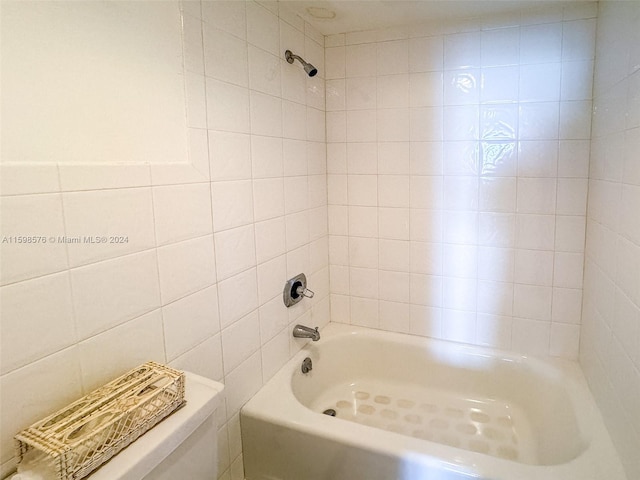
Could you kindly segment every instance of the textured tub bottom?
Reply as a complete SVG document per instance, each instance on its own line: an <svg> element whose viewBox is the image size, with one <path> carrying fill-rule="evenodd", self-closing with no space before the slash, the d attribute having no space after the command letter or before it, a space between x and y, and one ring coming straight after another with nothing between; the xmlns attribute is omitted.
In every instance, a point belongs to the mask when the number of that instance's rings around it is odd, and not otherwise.
<svg viewBox="0 0 640 480"><path fill-rule="evenodd" d="M524 412L510 404L496 399L478 398L468 398L460 394L410 385L363 381L351 384L337 385L327 391L309 407L318 413L330 408L336 410L336 418L463 449L528 464L538 464L535 439L532 426Z"/></svg>

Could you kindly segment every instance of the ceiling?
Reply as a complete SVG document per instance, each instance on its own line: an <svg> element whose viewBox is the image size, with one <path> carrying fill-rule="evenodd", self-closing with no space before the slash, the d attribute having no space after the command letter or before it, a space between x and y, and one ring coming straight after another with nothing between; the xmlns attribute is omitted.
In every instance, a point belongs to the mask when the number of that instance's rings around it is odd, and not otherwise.
<svg viewBox="0 0 640 480"><path fill-rule="evenodd" d="M509 1L497 0L472 1L462 0L281 0L281 2L319 30L323 35L385 28L456 18L466 18L515 12L525 8L541 8L552 5L556 6L575 2L569 1L513 0ZM335 13L335 18L317 18L325 16L332 17Z"/></svg>

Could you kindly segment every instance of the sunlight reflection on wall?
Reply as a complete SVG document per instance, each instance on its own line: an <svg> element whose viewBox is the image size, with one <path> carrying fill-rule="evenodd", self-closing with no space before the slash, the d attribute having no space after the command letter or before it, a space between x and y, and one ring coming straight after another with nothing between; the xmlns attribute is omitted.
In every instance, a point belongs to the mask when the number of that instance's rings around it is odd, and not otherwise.
<svg viewBox="0 0 640 480"><path fill-rule="evenodd" d="M442 25L408 29L387 37L386 32L328 37L326 50L330 249L333 320L481 345L575 358L578 352L590 129L591 89L595 35L595 18L563 19L561 15L553 19L523 18L502 27L490 18L471 25Z"/></svg>

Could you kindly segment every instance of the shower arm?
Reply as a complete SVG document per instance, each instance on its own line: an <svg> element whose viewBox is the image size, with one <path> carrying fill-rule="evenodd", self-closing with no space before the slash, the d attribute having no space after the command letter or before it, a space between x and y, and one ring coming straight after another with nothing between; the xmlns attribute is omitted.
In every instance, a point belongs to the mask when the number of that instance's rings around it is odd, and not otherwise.
<svg viewBox="0 0 640 480"><path fill-rule="evenodd" d="M293 64L296 59L301 62L303 66L307 64L307 62L297 55L292 53L290 50L286 50L285 53L285 57L288 63Z"/></svg>

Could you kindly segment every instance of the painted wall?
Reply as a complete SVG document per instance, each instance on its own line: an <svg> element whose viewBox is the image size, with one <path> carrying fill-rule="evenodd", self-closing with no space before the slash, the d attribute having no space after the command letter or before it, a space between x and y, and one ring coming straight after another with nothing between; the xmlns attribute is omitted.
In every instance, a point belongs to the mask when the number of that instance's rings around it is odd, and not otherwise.
<svg viewBox="0 0 640 480"><path fill-rule="evenodd" d="M605 2L599 4L594 85L594 110L592 135L582 335L580 350L580 361L630 479L640 478L640 414L640 274L640 4L636 2Z"/></svg>
<svg viewBox="0 0 640 480"><path fill-rule="evenodd" d="M127 235L127 243L101 245L0 243L2 259L0 296L2 301L0 385L2 476L13 466L12 435L36 420L144 361L155 359L226 383L226 402L219 414L220 476L225 479L243 479L238 410L303 344L290 339L291 326L298 322L322 326L329 322L329 290L326 187L323 36L273 3L247 2L186 2L183 6L186 104L190 165L150 166L2 164L1 237L24 235L57 236ZM287 311L281 299L285 279L304 271L316 296ZM316 65L320 75L310 80L298 65L289 65L282 57L287 47Z"/></svg>
<svg viewBox="0 0 640 480"><path fill-rule="evenodd" d="M584 240L591 119L591 87L595 34L595 4L583 4L569 8L552 8L508 16L330 36L326 40L327 100L327 148L332 320L474 344L493 346L522 352L577 358L579 346Z"/></svg>

